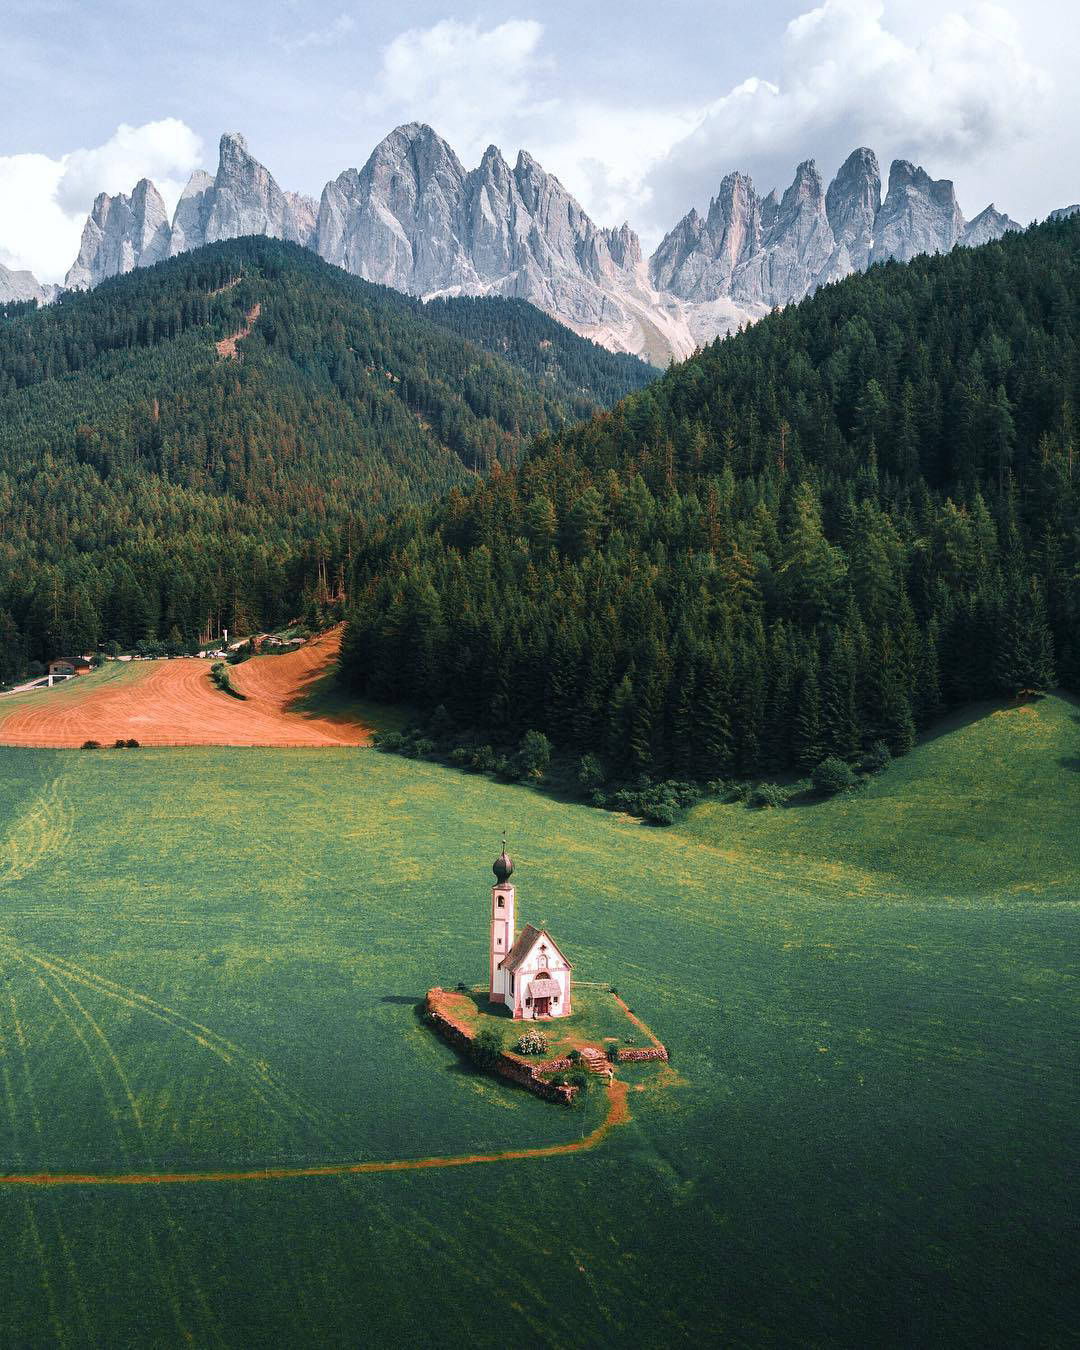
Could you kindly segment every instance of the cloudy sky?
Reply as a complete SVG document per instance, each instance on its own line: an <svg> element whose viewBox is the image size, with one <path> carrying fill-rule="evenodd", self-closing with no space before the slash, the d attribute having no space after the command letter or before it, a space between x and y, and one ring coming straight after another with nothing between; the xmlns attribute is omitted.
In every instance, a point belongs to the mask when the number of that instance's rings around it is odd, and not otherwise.
<svg viewBox="0 0 1080 1350"><path fill-rule="evenodd" d="M471 168L491 141L510 156L523 146L564 182L601 225L630 220L649 249L692 204L704 209L726 171L749 170L761 192L787 185L799 160L813 157L827 177L857 144L874 147L884 167L896 156L920 161L936 177L952 177L969 218L991 201L1023 223L1080 198L1080 23L1075 0L821 0L741 0L588 0L462 5L405 0L394 6L338 0L190 0L170 5L137 0L22 0L7 11L0 40L5 96L0 128L0 262L59 281L76 254L83 219L97 191L129 191L140 176L152 177L171 205L193 167L215 168L220 131L238 129L283 186L318 195L326 181L348 166L361 166L380 137L404 120L430 121Z"/></svg>

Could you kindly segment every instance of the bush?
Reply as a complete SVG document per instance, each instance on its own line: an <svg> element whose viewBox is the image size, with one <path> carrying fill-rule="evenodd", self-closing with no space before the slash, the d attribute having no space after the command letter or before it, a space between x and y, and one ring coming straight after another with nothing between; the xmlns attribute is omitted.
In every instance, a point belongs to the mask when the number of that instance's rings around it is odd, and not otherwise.
<svg viewBox="0 0 1080 1350"><path fill-rule="evenodd" d="M678 806L674 799L668 797L652 795L647 798L643 798L641 804L641 815L655 825L665 826L674 825L678 812Z"/></svg>
<svg viewBox="0 0 1080 1350"><path fill-rule="evenodd" d="M464 747L457 747L449 753L449 762L456 767L462 769L471 767L472 757L472 752L468 749Z"/></svg>
<svg viewBox="0 0 1080 1350"><path fill-rule="evenodd" d="M400 751L404 739L400 732L392 731L375 733L374 743L378 749L388 752L395 753Z"/></svg>
<svg viewBox="0 0 1080 1350"><path fill-rule="evenodd" d="M515 766L521 778L541 778L550 766L552 749L550 741L544 733L530 729L522 737L515 759Z"/></svg>
<svg viewBox="0 0 1080 1350"><path fill-rule="evenodd" d="M211 668L210 675L214 684L224 692L233 697L242 700L247 697L233 686L224 662L216 662Z"/></svg>
<svg viewBox="0 0 1080 1350"><path fill-rule="evenodd" d="M114 743L114 748L121 749L126 747L126 740L123 738L117 738Z"/></svg>
<svg viewBox="0 0 1080 1350"><path fill-rule="evenodd" d="M891 762L893 755L884 741L878 739L870 747L860 762L860 767L863 772L874 774L882 772Z"/></svg>
<svg viewBox="0 0 1080 1350"><path fill-rule="evenodd" d="M567 1057L572 1064L576 1065L580 1063L581 1059L580 1051L575 1048L570 1051Z"/></svg>
<svg viewBox="0 0 1080 1350"><path fill-rule="evenodd" d="M517 1052L524 1055L541 1055L546 1053L548 1049L548 1040L543 1034L535 1030L531 1030L522 1035L516 1044Z"/></svg>
<svg viewBox="0 0 1080 1350"><path fill-rule="evenodd" d="M812 780L814 790L821 795L830 796L847 791L855 787L858 781L854 770L846 761L835 756L830 756L821 761L814 770Z"/></svg>
<svg viewBox="0 0 1080 1350"><path fill-rule="evenodd" d="M471 759L471 766L474 771L483 773L492 771L496 764L496 756L492 746L485 744L477 748L473 753Z"/></svg>
<svg viewBox="0 0 1080 1350"><path fill-rule="evenodd" d="M129 738L126 742L126 748L139 748L140 744L137 739L133 738Z"/></svg>
<svg viewBox="0 0 1080 1350"><path fill-rule="evenodd" d="M608 1060L613 1063L617 1062L619 1050L618 1044L611 1044L606 1047L605 1053Z"/></svg>
<svg viewBox="0 0 1080 1350"><path fill-rule="evenodd" d="M777 784L769 783L764 783L755 788L750 797L750 805L758 809L780 807L785 805L788 795L787 790Z"/></svg>
<svg viewBox="0 0 1080 1350"><path fill-rule="evenodd" d="M502 1041L497 1031L491 1027L485 1027L479 1031L470 1044L470 1054L475 1063L481 1067L488 1068L493 1066L500 1059L502 1052Z"/></svg>
<svg viewBox="0 0 1080 1350"><path fill-rule="evenodd" d="M97 749L101 748L100 741L89 739L83 742L82 749Z"/></svg>
<svg viewBox="0 0 1080 1350"><path fill-rule="evenodd" d="M597 757L590 752L581 757L578 770L578 783L586 794L595 794L604 784L606 776L603 766Z"/></svg>

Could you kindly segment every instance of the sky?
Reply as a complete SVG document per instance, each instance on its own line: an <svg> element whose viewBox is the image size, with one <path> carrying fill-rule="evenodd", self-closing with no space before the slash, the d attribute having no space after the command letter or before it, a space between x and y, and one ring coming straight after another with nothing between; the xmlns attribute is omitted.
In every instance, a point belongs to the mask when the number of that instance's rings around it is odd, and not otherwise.
<svg viewBox="0 0 1080 1350"><path fill-rule="evenodd" d="M152 177L171 208L193 168L215 169L220 132L237 129L281 185L318 197L325 183L347 167L361 167L380 138L402 121L429 121L470 168L493 142L511 159L524 147L566 185L600 226L631 221L648 253L692 205L704 211L728 171L749 171L761 193L789 185L799 161L812 157L827 180L854 147L876 150L886 179L892 158L909 158L954 183L969 219L991 201L1023 224L1080 198L1080 14L1075 0L820 0L742 0L616 0L452 4L405 0L393 5L327 0L92 0L13 0L0 33L4 95L0 131L0 262L59 282L76 255L83 222L97 192L130 191L140 176Z"/></svg>

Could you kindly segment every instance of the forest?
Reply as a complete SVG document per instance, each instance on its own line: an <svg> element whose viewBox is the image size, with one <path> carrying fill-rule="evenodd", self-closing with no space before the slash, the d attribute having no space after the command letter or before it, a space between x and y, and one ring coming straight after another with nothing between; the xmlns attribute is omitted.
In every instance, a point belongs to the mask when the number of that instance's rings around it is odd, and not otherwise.
<svg viewBox="0 0 1080 1350"><path fill-rule="evenodd" d="M512 470L535 437L568 425L651 381L659 373L632 357L614 355L566 330L525 302L448 300L429 305L350 276L297 246L256 236L219 244L108 281L91 292L67 295L44 309L13 303L0 311L0 683L11 682L42 661L115 643L125 648L155 639L182 645L226 627L240 633L306 615L317 621L339 614L349 562L366 521L467 483L496 464ZM257 305L259 316L233 358L220 356L214 344L242 331Z"/></svg>
<svg viewBox="0 0 1080 1350"><path fill-rule="evenodd" d="M984 247L873 267L708 347L643 390L574 427L539 435L523 464L494 463L488 476L426 505L409 504L367 529L354 555L343 671L357 692L419 709L423 743L474 769L554 751L579 760L582 787L662 780L701 781L806 773L826 759L852 763L903 752L946 711L979 699L1024 697L1056 685L1080 689L1080 473L1074 463L1080 368L1080 216L1015 233Z"/></svg>

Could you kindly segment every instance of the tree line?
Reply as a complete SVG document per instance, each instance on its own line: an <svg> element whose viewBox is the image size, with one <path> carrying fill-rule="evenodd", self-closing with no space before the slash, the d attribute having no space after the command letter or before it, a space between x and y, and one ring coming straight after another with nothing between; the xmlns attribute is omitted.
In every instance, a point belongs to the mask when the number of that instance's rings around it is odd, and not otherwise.
<svg viewBox="0 0 1080 1350"><path fill-rule="evenodd" d="M318 621L338 614L345 575L362 522L461 485L496 463L513 466L531 440L647 382L657 373L633 358L618 358L568 332L553 341L551 320L523 302L444 302L435 307L349 276L294 245L254 237L218 244L106 282L88 294L65 295L53 306L7 305L0 314L0 510L6 528L0 546L0 684L18 678L34 663L116 642L125 647L153 638L187 642L210 629L250 630L305 615ZM214 343L240 330L257 302L260 316L235 361L219 358Z"/></svg>
<svg viewBox="0 0 1080 1350"><path fill-rule="evenodd" d="M354 559L343 670L357 691L417 708L464 748L513 747L535 729L565 753L594 756L609 780L774 775L811 769L827 756L852 760L879 742L898 755L948 707L1054 686L1080 687L1080 472L1074 467L1075 403L1080 385L1080 219L1041 226L974 250L873 268L714 344L642 391L575 427L539 437L527 459L428 505L411 505L368 528Z"/></svg>

